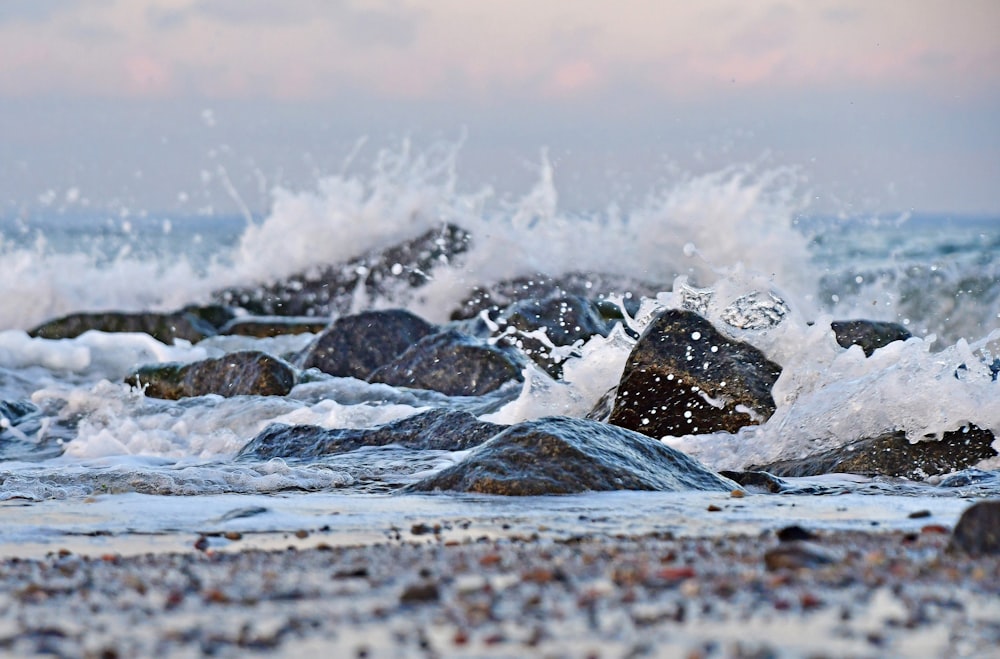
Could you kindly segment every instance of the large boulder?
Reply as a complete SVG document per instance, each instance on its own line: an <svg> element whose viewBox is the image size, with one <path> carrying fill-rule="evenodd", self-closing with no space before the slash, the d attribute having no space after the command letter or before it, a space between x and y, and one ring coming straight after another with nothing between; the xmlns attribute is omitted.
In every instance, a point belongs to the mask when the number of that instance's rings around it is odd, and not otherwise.
<svg viewBox="0 0 1000 659"><path fill-rule="evenodd" d="M482 341L452 329L424 337L394 360L371 373L367 381L402 387L431 390L451 396L478 396L497 390L507 382L523 380L522 370L525 365L520 355L514 350Z"/></svg>
<svg viewBox="0 0 1000 659"><path fill-rule="evenodd" d="M301 358L300 364L302 368L316 368L333 376L365 379L377 369L387 364L425 337L438 331L437 327L405 310L397 309L384 311L369 311L339 318L307 347Z"/></svg>
<svg viewBox="0 0 1000 659"><path fill-rule="evenodd" d="M429 281L435 268L450 261L468 250L470 236L465 230L450 224L445 224L413 239L382 250L374 250L343 263L308 270L271 284L252 287L227 289L214 294L214 298L226 304L242 307L254 315L264 315L332 317L349 313L358 303L359 299L404 301L417 289Z"/></svg>
<svg viewBox="0 0 1000 659"><path fill-rule="evenodd" d="M922 480L929 476L945 474L970 467L997 454L991 445L995 439L993 432L970 425L944 434L942 439L910 443L903 431L885 433L874 438L864 438L844 446L799 459L785 460L754 468L777 476L790 477L811 476L835 472L874 476L904 477L913 480Z"/></svg>
<svg viewBox="0 0 1000 659"><path fill-rule="evenodd" d="M955 552L963 552L972 556L985 556L989 555L1000 556L1000 499L979 501L964 511L954 529L949 545L949 550Z"/></svg>
<svg viewBox="0 0 1000 659"><path fill-rule="evenodd" d="M469 449L481 444L505 427L481 421L467 412L435 409L373 428L349 429L325 429L316 426L273 424L252 439L240 452L239 456L259 459L284 458L311 458L348 452L365 447L378 447L392 445L411 449L456 451Z"/></svg>
<svg viewBox="0 0 1000 659"><path fill-rule="evenodd" d="M206 306L189 306L177 311L164 313L156 312L104 312L74 313L47 322L29 331L30 336L48 339L59 339L74 338L90 330L106 332L139 332L147 334L165 344L172 344L175 339L183 339L193 343L217 334L219 328L234 317L232 310L224 306L210 305Z"/></svg>
<svg viewBox="0 0 1000 659"><path fill-rule="evenodd" d="M729 339L716 330L705 318L691 311L673 309L661 312L647 327L632 350L620 381L609 422L656 438L723 431L734 433L744 426L762 423L774 413L775 405L771 390L781 371L781 367L767 359L762 352L747 344Z"/></svg>
<svg viewBox="0 0 1000 659"><path fill-rule="evenodd" d="M587 420L563 417L548 417L511 426L469 453L463 461L406 488L410 492L450 491L519 496L617 490L656 490L660 491L703 490L729 491L737 488L736 484L711 472L692 458L646 436L621 428Z"/></svg>
<svg viewBox="0 0 1000 659"><path fill-rule="evenodd" d="M256 351L241 351L227 354L222 357L187 364L177 363L154 364L141 367L126 378L126 382L135 387L143 388L147 397L176 400L181 398L215 394L226 397L242 395L287 395L296 383L296 372L290 364L276 357Z"/></svg>
<svg viewBox="0 0 1000 659"><path fill-rule="evenodd" d="M831 328L835 334L838 344L845 348L857 345L863 349L865 355L869 357L878 349L896 341L905 341L913 336L904 326L897 323L891 322L864 320L851 320L849 321L835 321L831 323Z"/></svg>

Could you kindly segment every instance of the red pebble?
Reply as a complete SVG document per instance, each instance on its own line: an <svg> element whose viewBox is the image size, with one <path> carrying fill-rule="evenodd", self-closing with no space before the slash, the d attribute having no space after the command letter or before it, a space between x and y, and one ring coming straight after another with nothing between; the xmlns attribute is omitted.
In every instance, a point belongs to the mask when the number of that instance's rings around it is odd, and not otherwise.
<svg viewBox="0 0 1000 659"><path fill-rule="evenodd" d="M676 581L689 578L692 578L696 576L695 570L689 566L666 568L659 570L656 574L661 579L672 581Z"/></svg>

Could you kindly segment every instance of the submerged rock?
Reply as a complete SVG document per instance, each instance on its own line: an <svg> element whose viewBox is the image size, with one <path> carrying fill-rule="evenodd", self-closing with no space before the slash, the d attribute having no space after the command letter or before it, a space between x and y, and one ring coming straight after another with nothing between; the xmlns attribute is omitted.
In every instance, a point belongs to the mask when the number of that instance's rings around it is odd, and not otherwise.
<svg viewBox="0 0 1000 659"><path fill-rule="evenodd" d="M215 293L214 298L224 303L241 307L256 315L331 317L348 313L357 308L362 299L404 301L413 291L429 281L435 268L450 261L468 250L470 236L465 230L450 224L445 224L413 239L383 250L375 250L340 264L319 268L296 274L276 283L254 287L228 289Z"/></svg>
<svg viewBox="0 0 1000 659"><path fill-rule="evenodd" d="M241 351L227 354L220 358L186 364L176 363L154 364L142 367L124 380L133 387L144 387L145 396L156 398L176 400L181 398L215 394L226 397L242 395L287 395L295 384L296 376L294 368L286 362L270 355L255 351Z"/></svg>
<svg viewBox="0 0 1000 659"><path fill-rule="evenodd" d="M709 471L694 459L643 435L621 428L587 420L563 417L548 417L511 426L474 450L461 462L408 487L408 491L425 492L438 490L519 496L617 490L709 490L730 491L737 487L734 483Z"/></svg>
<svg viewBox="0 0 1000 659"><path fill-rule="evenodd" d="M998 454L991 446L995 438L992 432L971 425L955 431L946 432L941 440L921 441L912 445L902 431L886 433L874 438L865 438L844 446L800 459L779 461L762 467L753 467L778 476L789 477L811 476L835 472L874 476L904 477L913 480L922 480L929 476L944 474L969 467Z"/></svg>
<svg viewBox="0 0 1000 659"><path fill-rule="evenodd" d="M666 310L658 315L645 330L630 354L620 381L609 422L654 437L700 434L722 431L734 433L742 427L765 422L776 410L771 390L781 371L781 367L771 362L753 346L728 339L720 333L702 316L687 310Z"/></svg>
<svg viewBox="0 0 1000 659"><path fill-rule="evenodd" d="M964 511L954 529L949 545L949 550L963 552L972 556L991 555L1000 555L1000 499L977 502Z"/></svg>
<svg viewBox="0 0 1000 659"><path fill-rule="evenodd" d="M333 376L365 379L377 369L389 363L423 338L436 332L438 328L408 311L396 309L384 311L369 311L339 318L307 347L301 359L301 368L316 368Z"/></svg>
<svg viewBox="0 0 1000 659"><path fill-rule="evenodd" d="M226 335L245 336L257 338L268 338L286 335L294 335L308 333L317 334L323 331L329 324L329 320L312 317L247 316L235 318L219 329L219 335Z"/></svg>
<svg viewBox="0 0 1000 659"><path fill-rule="evenodd" d="M203 306L189 306L178 311L165 313L153 312L107 312L75 313L49 321L29 331L29 335L40 338L51 339L74 338L90 330L113 333L128 332L139 332L147 334L165 344L172 344L175 339L183 339L193 343L217 334L219 328L234 317L233 311L227 307L216 305Z"/></svg>
<svg viewBox="0 0 1000 659"><path fill-rule="evenodd" d="M451 396L478 396L494 391L509 381L523 381L522 369L524 365L521 356L511 349L486 343L452 329L428 336L419 341L390 363L377 369L368 377L368 381L402 387L432 390Z"/></svg>
<svg viewBox="0 0 1000 659"><path fill-rule="evenodd" d="M835 332L837 343L846 349L854 345L861 346L866 356L870 357L876 350L896 341L904 341L912 337L911 333L903 326L898 323L866 320L852 320L850 321L835 321L831 323L831 329Z"/></svg>
<svg viewBox="0 0 1000 659"><path fill-rule="evenodd" d="M469 449L481 444L505 427L482 421L466 412L435 409L373 428L351 429L326 429L309 425L290 426L282 424L273 424L252 439L240 452L239 456L261 459L282 458L310 458L348 452L361 448L394 445L411 449L456 451Z"/></svg>

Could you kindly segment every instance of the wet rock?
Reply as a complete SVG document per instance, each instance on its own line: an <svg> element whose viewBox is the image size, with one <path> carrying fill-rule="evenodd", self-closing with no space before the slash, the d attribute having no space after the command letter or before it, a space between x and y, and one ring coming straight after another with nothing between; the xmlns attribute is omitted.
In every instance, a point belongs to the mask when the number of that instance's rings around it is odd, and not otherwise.
<svg viewBox="0 0 1000 659"><path fill-rule="evenodd" d="M561 377L563 364L570 356L580 356L569 348L583 343L595 336L608 336L616 321L603 317L600 306L578 295L552 295L543 299L528 299L519 301L497 313L489 314L496 329L491 335L508 345L515 346L555 378Z"/></svg>
<svg viewBox="0 0 1000 659"><path fill-rule="evenodd" d="M435 409L373 428L353 429L326 429L309 425L290 426L283 424L272 424L249 442L240 452L240 456L260 459L283 458L310 458L347 452L366 447L394 445L409 449L458 451L470 449L481 444L502 430L504 426L481 421L467 412Z"/></svg>
<svg viewBox="0 0 1000 659"><path fill-rule="evenodd" d="M1000 499L995 499L977 502L965 510L961 516L953 531L949 546L950 551L963 552L972 556L991 555L1000 555Z"/></svg>
<svg viewBox="0 0 1000 659"><path fill-rule="evenodd" d="M728 478L733 481L744 487L771 493L781 493L794 489L786 482L766 472L760 471L724 471L719 472L721 476Z"/></svg>
<svg viewBox="0 0 1000 659"><path fill-rule="evenodd" d="M220 328L219 335L247 336L257 338L268 338L278 336L308 333L319 334L329 325L329 320L309 317L248 316L235 318Z"/></svg>
<svg viewBox="0 0 1000 659"><path fill-rule="evenodd" d="M586 420L562 417L548 417L511 426L471 452L462 462L408 487L408 491L423 492L439 490L518 496L616 490L704 490L731 491L735 484L709 471L694 459L645 436L622 428Z"/></svg>
<svg viewBox="0 0 1000 659"><path fill-rule="evenodd" d="M778 476L790 477L811 476L835 472L874 476L879 475L922 480L929 476L944 474L972 466L998 454L991 446L995 436L989 431L970 425L958 430L944 433L942 440L921 441L912 445L902 431L883 434L875 438L865 438L844 446L800 459L780 461L756 468Z"/></svg>
<svg viewBox="0 0 1000 659"><path fill-rule="evenodd" d="M165 344L171 344L176 339L183 339L193 343L216 334L219 328L234 317L232 309L217 305L203 306L190 306L178 311L166 313L150 312L127 313L123 312L100 312L71 314L45 323L29 331L29 335L40 338L51 339L74 338L90 330L113 333L128 332L139 332L147 334Z"/></svg>
<svg viewBox="0 0 1000 659"><path fill-rule="evenodd" d="M450 396L478 396L494 391L509 381L523 381L522 369L524 365L521 356L511 349L489 344L452 329L428 336L419 341L390 363L377 369L368 377L368 381L396 386L437 391Z"/></svg>
<svg viewBox="0 0 1000 659"><path fill-rule="evenodd" d="M780 529L776 532L776 536L779 541L783 543L791 542L817 540L817 536L810 531L798 525L791 525Z"/></svg>
<svg viewBox="0 0 1000 659"><path fill-rule="evenodd" d="M282 281L257 287L227 289L214 294L214 298L226 304L242 307L254 315L332 317L346 314L357 308L360 299L405 302L414 291L428 282L435 268L448 263L468 250L470 237L465 230L450 224L445 224L413 239L383 250L375 250L341 264L312 269L289 277Z"/></svg>
<svg viewBox="0 0 1000 659"><path fill-rule="evenodd" d="M654 297L663 287L659 285L620 275L601 273L577 273L566 273L557 278L542 274L516 278L474 288L470 293L451 314L451 320L465 320L474 318L484 311L495 314L519 301L530 300L541 300L553 297L578 296L597 302L599 311L609 320L621 319L621 308L614 304L600 304L613 296L620 296L624 298L625 311L630 315L636 314L641 297Z"/></svg>
<svg viewBox="0 0 1000 659"><path fill-rule="evenodd" d="M904 326L897 323L890 322L863 320L852 320L850 321L835 321L831 323L831 328L835 333L838 344L847 349L853 345L861 346L866 356L870 356L878 349L896 341L905 341L913 336Z"/></svg>
<svg viewBox="0 0 1000 659"><path fill-rule="evenodd" d="M370 311L339 318L307 347L301 359L301 368L316 368L333 376L365 379L377 369L391 362L423 338L436 332L438 328L406 310L396 309L384 311Z"/></svg>
<svg viewBox="0 0 1000 659"><path fill-rule="evenodd" d="M210 359L188 364L175 363L155 364L142 367L125 379L127 383L136 387L145 386L145 396L176 400L181 398L214 394L226 397L241 395L287 395L296 382L295 369L282 360L258 351L242 351L228 354L218 359Z"/></svg>
<svg viewBox="0 0 1000 659"><path fill-rule="evenodd" d="M645 330L629 356L618 390L609 422L654 437L701 434L719 431L735 432L742 427L765 422L775 410L771 389L781 372L780 366L769 361L759 350L745 343L730 340L720 333L702 316L687 310L666 310L658 315Z"/></svg>

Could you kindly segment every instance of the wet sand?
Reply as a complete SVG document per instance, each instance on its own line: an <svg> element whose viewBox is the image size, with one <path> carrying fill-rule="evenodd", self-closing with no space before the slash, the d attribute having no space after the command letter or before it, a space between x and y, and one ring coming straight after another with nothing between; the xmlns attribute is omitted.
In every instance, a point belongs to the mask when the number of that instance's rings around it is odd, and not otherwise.
<svg viewBox="0 0 1000 659"><path fill-rule="evenodd" d="M207 540L188 552L85 556L62 550L39 559L6 559L0 565L0 651L11 656L41 655L106 657L157 656L382 656L599 657L918 657L995 656L1000 643L1000 557L971 558L946 551L950 528L931 523L914 532L825 531L803 541L776 535L674 538L667 534L616 536L597 534L564 538L513 537L448 540L429 525L415 524L396 540L360 546L329 546L316 534L295 539L298 549L215 551ZM243 542L233 533L231 545Z"/></svg>

